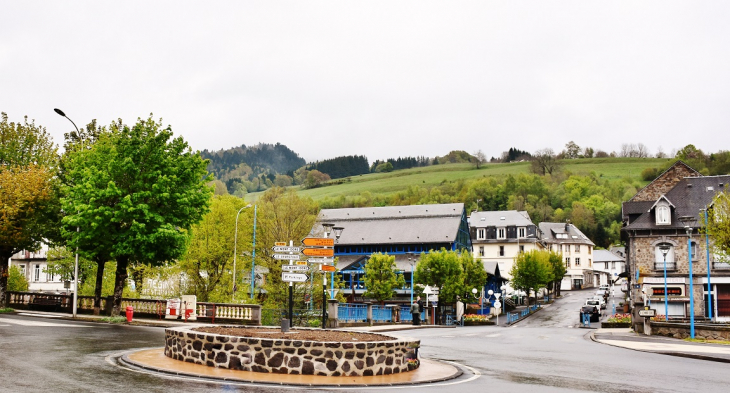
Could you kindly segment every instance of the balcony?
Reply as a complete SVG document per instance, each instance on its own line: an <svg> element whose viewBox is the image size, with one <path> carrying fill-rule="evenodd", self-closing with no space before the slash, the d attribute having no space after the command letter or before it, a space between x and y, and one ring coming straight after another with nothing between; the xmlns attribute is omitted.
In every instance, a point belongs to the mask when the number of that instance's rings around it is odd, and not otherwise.
<svg viewBox="0 0 730 393"><path fill-rule="evenodd" d="M667 261L666 264L666 270L669 271L676 271L677 269L676 262L671 262ZM663 271L664 269L664 262L655 262L654 266L654 270L657 271Z"/></svg>

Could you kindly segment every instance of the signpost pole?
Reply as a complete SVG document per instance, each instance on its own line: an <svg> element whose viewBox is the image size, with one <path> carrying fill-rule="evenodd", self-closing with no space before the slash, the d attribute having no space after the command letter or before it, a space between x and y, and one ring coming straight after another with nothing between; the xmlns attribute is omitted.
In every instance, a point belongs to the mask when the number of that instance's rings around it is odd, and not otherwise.
<svg viewBox="0 0 730 393"><path fill-rule="evenodd" d="M289 282L289 312L288 314L289 318L289 325L292 326L293 324L293 282ZM290 240L290 247L293 246L293 242L294 241ZM288 264L293 265L293 260L290 260Z"/></svg>

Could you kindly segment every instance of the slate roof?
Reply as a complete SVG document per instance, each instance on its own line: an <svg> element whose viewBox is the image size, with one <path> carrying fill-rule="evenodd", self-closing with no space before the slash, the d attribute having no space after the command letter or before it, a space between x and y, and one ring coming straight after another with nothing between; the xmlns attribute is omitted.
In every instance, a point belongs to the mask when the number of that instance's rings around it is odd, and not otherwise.
<svg viewBox="0 0 730 393"><path fill-rule="evenodd" d="M472 212L469 219L470 227L478 227L480 228L490 226L503 227L514 226L525 227L534 225L529 218L529 214L525 211L508 210L510 211L486 211Z"/></svg>
<svg viewBox="0 0 730 393"><path fill-rule="evenodd" d="M320 211L318 223L313 229L312 233L323 232L320 223L331 223L344 228L341 236L338 242L338 246L375 244L454 243L456 239L464 210L464 203L420 205L332 209L324 209Z"/></svg>
<svg viewBox="0 0 730 393"><path fill-rule="evenodd" d="M671 190L662 196L675 207L671 209L671 225L656 225L654 215L651 209L654 203L649 204L647 209L643 211L639 217L623 229L629 230L656 229L669 229L684 228L686 222L680 219L684 217L693 219L686 224L697 228L703 224L700 218L700 211L712 203L714 196L730 183L730 175L717 176L689 177L681 179ZM645 207L647 203L643 202L641 206ZM635 204L628 202L624 205Z"/></svg>
<svg viewBox="0 0 730 393"><path fill-rule="evenodd" d="M600 262L625 262L624 258L610 251L606 250L593 250L593 263Z"/></svg>
<svg viewBox="0 0 730 393"><path fill-rule="evenodd" d="M556 244L562 244L566 243L573 244L585 244L594 245L594 243L589 239L573 224L543 222L539 224L539 228L542 233L542 240L547 243ZM555 234L563 234L563 233L567 234L567 238L557 238Z"/></svg>

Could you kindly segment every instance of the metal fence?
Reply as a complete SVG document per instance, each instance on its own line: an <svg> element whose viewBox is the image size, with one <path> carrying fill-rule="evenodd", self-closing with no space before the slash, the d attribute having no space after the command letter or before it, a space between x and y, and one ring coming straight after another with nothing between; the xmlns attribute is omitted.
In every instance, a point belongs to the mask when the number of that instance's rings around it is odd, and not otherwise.
<svg viewBox="0 0 730 393"><path fill-rule="evenodd" d="M401 306L400 309L400 321L405 322L412 322L413 320L413 315L412 315L410 310L410 306Z"/></svg>
<svg viewBox="0 0 730 393"><path fill-rule="evenodd" d="M373 305L372 308L372 316L373 322L392 322L393 318L392 313L392 307L385 306Z"/></svg>
<svg viewBox="0 0 730 393"><path fill-rule="evenodd" d="M507 324L511 324L523 318L540 308L540 307L539 303L535 305L529 306L526 308L518 312L515 312L507 313Z"/></svg>
<svg viewBox="0 0 730 393"><path fill-rule="evenodd" d="M338 306L338 320L342 322L367 322L367 304L362 304L340 303Z"/></svg>

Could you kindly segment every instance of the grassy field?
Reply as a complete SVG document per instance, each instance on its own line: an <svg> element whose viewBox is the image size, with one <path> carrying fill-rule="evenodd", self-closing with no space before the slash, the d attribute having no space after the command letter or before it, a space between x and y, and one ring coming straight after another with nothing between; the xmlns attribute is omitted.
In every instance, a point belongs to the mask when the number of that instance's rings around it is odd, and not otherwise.
<svg viewBox="0 0 730 393"><path fill-rule="evenodd" d="M368 174L351 177L349 182L307 190L301 189L296 185L300 195L310 197L316 201L326 197L335 198L341 196L355 196L367 191L375 195L388 195L405 189L409 186L431 187L446 182L492 176L499 176L511 174L530 173L530 162L525 162L512 163L486 164L477 170L472 164L447 164L401 170L388 173L378 173ZM604 179L616 179L627 177L639 180L641 172L647 167L661 167L668 163L668 159L601 158L599 159L584 159L566 160L563 169L574 174L586 175L592 172ZM262 193L248 193L245 199L253 202Z"/></svg>

